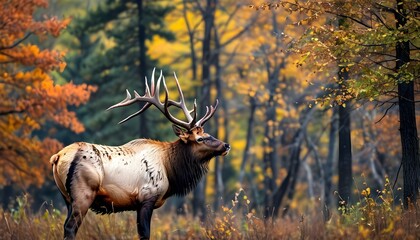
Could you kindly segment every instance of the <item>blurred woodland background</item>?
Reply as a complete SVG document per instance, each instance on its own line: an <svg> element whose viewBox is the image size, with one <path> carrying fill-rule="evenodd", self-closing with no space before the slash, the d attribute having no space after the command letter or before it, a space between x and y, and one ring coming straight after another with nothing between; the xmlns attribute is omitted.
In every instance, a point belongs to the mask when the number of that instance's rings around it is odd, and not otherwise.
<svg viewBox="0 0 420 240"><path fill-rule="evenodd" d="M173 71L177 74L189 105L196 99L202 116L204 106L213 104L218 98L220 105L215 115L206 126L206 131L231 145L232 149L228 157L212 159L210 173L192 193L183 198L174 198L165 205L163 210L205 219L209 212L223 210L239 192L247 193L244 197L248 211L261 219L298 216L318 211L326 221L338 210L345 212L354 204L372 198L380 204L387 202L380 196L392 192L390 208L418 209L420 182L419 128L420 124L420 50L420 8L417 0L293 1L274 1L270 3L259 1L176 0L172 1L132 0L0 0L0 202L3 209L14 209L18 203L17 197L26 194L34 213L47 203L62 210L64 203L53 181L49 160L50 156L64 146L77 141L83 141L107 145L120 145L136 138L150 138L165 141L176 141L171 125L158 111L152 110L121 125L116 124L141 106L109 111L104 110L125 98L125 88L143 93L145 76L150 77L153 69L163 70L173 99L177 98Z"/></svg>

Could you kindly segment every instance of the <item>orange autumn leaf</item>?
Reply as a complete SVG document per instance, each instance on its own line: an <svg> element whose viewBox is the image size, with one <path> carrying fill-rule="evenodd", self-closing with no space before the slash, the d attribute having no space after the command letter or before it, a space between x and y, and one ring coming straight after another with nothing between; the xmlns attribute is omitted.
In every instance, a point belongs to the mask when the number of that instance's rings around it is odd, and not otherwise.
<svg viewBox="0 0 420 240"><path fill-rule="evenodd" d="M49 73L53 70L63 71L66 65L63 52L43 48L29 41L31 37L36 36L41 43L48 34L56 38L69 23L70 19L61 20L56 17L44 16L39 19L34 18L35 11L40 7L45 8L49 4L44 0L0 0L0 68L0 166L0 185L13 184L18 184L24 187L34 184L42 184L49 168L48 163L48 156L63 146L56 139L48 138L41 139L34 134L34 130L44 129L47 122L52 122L58 125L68 128L77 133L84 131L84 126L77 118L75 112L69 110L68 106L77 106L87 102L91 94L97 88L86 84L75 85L71 82L63 85L57 85Z"/></svg>

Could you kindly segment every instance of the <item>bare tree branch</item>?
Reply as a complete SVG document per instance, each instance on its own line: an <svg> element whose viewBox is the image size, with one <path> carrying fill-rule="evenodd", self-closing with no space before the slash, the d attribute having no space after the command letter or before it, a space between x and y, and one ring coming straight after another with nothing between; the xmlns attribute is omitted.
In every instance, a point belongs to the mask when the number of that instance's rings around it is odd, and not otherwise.
<svg viewBox="0 0 420 240"><path fill-rule="evenodd" d="M11 49L15 47L27 39L32 33L31 32L27 34L26 33L26 37L25 35L24 37L13 44L9 46L1 47L0 46L0 50L2 50Z"/></svg>

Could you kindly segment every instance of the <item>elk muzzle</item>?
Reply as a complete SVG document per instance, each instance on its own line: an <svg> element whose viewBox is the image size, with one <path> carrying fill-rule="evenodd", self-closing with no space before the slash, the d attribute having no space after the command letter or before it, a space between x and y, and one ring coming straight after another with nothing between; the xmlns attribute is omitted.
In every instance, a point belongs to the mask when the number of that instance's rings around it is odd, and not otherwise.
<svg viewBox="0 0 420 240"><path fill-rule="evenodd" d="M231 148L229 144L228 143L224 143L224 147L223 145L224 149L224 152L221 153L221 156L226 156L229 152Z"/></svg>

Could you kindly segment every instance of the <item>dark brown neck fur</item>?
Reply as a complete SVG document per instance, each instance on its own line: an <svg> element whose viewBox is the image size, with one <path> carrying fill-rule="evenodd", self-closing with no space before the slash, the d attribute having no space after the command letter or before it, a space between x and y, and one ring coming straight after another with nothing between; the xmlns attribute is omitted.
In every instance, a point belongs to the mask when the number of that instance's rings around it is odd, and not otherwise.
<svg viewBox="0 0 420 240"><path fill-rule="evenodd" d="M169 182L169 188L167 192L164 197L165 198L175 195L181 196L185 195L195 188L201 179L208 171L208 166L209 160L214 156L200 156L192 151L191 145L185 143L180 140L177 141L172 143L171 142L168 151L168 157L164 164L166 169L167 175Z"/></svg>

